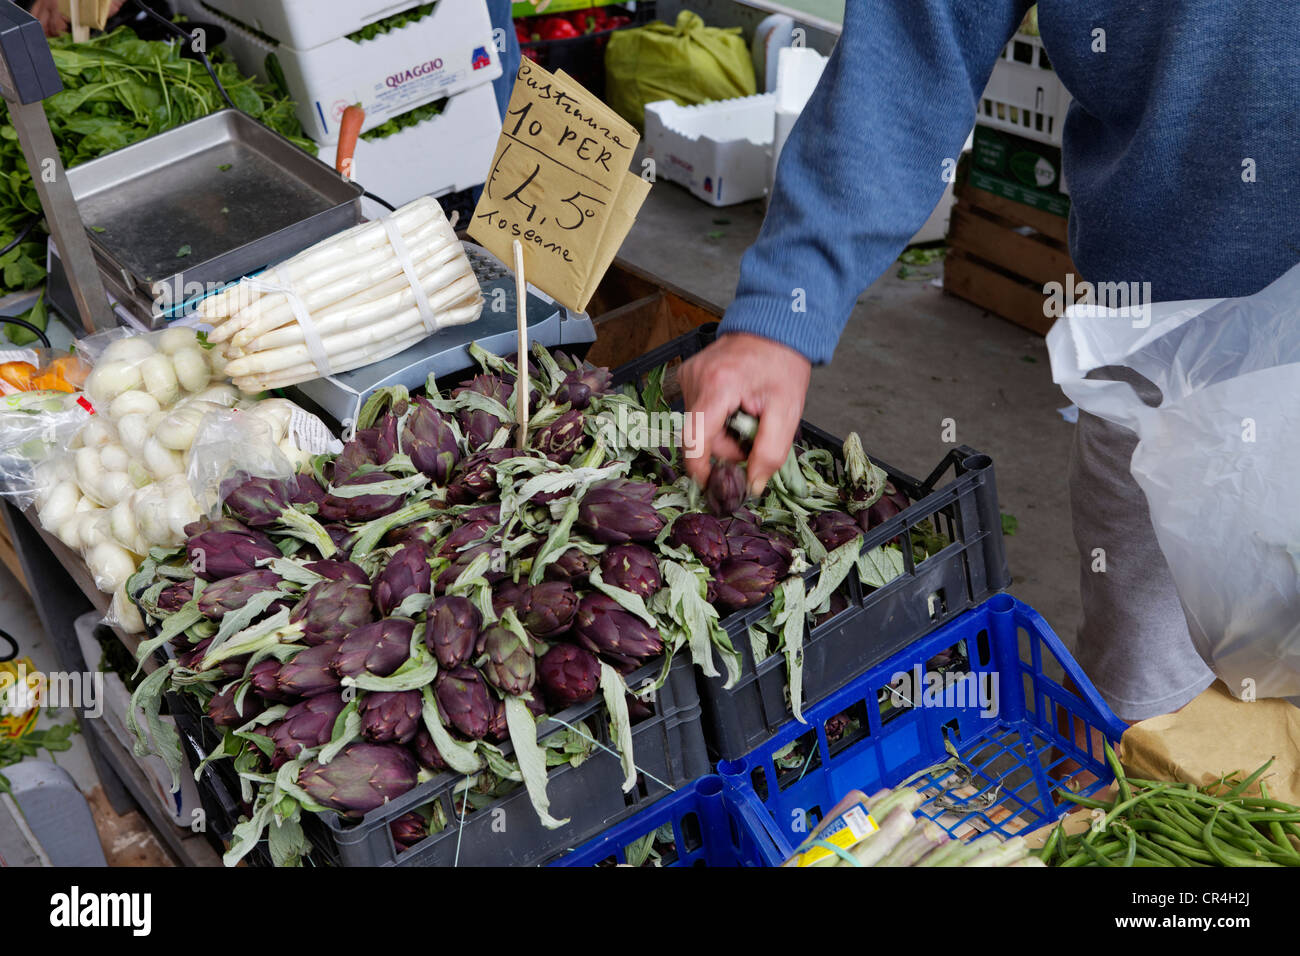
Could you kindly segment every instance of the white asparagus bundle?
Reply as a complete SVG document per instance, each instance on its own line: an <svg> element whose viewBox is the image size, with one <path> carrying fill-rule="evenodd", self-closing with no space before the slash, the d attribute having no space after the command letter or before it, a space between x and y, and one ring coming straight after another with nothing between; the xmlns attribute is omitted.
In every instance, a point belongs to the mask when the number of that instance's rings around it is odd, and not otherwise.
<svg viewBox="0 0 1300 956"><path fill-rule="evenodd" d="M323 339L342 331L359 328L417 304L414 290L404 275L399 278L387 280L377 286L373 297L357 296L312 316L316 331ZM457 244L428 259L417 268L421 284L433 309L435 294L466 277L461 247ZM248 342L242 351L250 354L302 343L305 339L302 328L295 322L269 331ZM237 367L235 374L242 374Z"/></svg>
<svg viewBox="0 0 1300 956"><path fill-rule="evenodd" d="M322 341L331 361L332 372L339 373L385 358L401 350L387 347L400 339L406 348L428 336L418 309L412 306L381 322L333 336ZM232 375L232 381L245 392L244 383L265 381L273 376L279 384L251 391L297 383L280 381L289 373L297 374L296 382L320 377L304 343L247 356L235 361L248 363ZM431 306L439 313L440 327L471 323L481 315L483 302L475 278L471 275L462 278L430 299ZM354 357L363 357L368 354L373 358L350 364Z"/></svg>
<svg viewBox="0 0 1300 956"><path fill-rule="evenodd" d="M468 257L436 200L420 199L398 210L392 217L402 235L407 254L400 258L381 222L355 228L274 267L259 277L267 285L291 288L305 310L311 328L305 331L290 294L257 290L246 280L244 290L228 290L205 303L208 320L215 324L208 340L219 344L225 363L223 370L240 390L254 392L294 384L321 376L314 345L318 341L333 374L374 363L412 346L431 334L413 282L428 301L434 330L474 321L481 315L483 300ZM404 258L412 273L403 268Z"/></svg>
<svg viewBox="0 0 1300 956"><path fill-rule="evenodd" d="M405 350L426 338L426 334L421 326L402 335L388 340L381 349L369 344L341 354L334 359L334 374L338 374L381 361ZM317 377L319 373L311 362L305 362L292 368L236 380L236 385L249 394L290 385ZM481 312L482 302L477 300L468 300L446 311L450 324L466 324L476 319Z"/></svg>
<svg viewBox="0 0 1300 956"><path fill-rule="evenodd" d="M374 280L403 276L402 266L389 244L360 254L348 263L346 272L341 275L336 264L310 274L293 285L307 308L313 314L320 308L366 291ZM288 297L282 293L262 292L259 298L238 313L238 318L225 321L215 328L210 341L229 341L235 348L241 348L257 335L294 321L294 314ZM428 223L406 239L410 248L417 249L440 247L458 242L455 235L444 223ZM267 285L285 287L285 281L267 272L255 280Z"/></svg>
<svg viewBox="0 0 1300 956"><path fill-rule="evenodd" d="M371 221L351 228L313 246L269 270L266 275L273 273L280 281L297 282L306 279L309 274L331 265L344 264L368 250L389 245L387 231L380 221ZM263 294L244 281L204 300L198 308L198 314L214 325L236 313L232 305L247 306ZM392 216L404 236L414 233L420 227L434 220L447 221L436 200L422 197L396 211Z"/></svg>

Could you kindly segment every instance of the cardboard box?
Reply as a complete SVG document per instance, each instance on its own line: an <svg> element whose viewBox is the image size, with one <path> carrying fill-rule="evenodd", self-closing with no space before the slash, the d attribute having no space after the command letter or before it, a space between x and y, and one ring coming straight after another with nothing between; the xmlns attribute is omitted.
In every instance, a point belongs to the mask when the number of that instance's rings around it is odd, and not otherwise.
<svg viewBox="0 0 1300 956"><path fill-rule="evenodd" d="M974 134L970 173L971 186L1061 217L1068 216L1070 202L1063 189L1060 148L983 125L977 124Z"/></svg>
<svg viewBox="0 0 1300 956"><path fill-rule="evenodd" d="M489 170L501 129L501 124L492 85L486 84L449 97L440 114L390 136L374 140L359 139L355 152L352 178L368 190L399 206L423 195L437 196L483 184ZM321 148L321 158L333 164L337 145L326 145Z"/></svg>
<svg viewBox="0 0 1300 956"><path fill-rule="evenodd" d="M342 36L306 50L282 43L278 45L223 16L217 18L228 33L223 46L244 72L286 89L297 104L297 113L307 136L324 145L337 143L341 116L348 105L359 104L366 110L363 132L418 106L489 83L501 75L501 64L484 0L439 0L430 16L391 32L360 42ZM190 14L212 18L217 15L194 0L188 0Z"/></svg>

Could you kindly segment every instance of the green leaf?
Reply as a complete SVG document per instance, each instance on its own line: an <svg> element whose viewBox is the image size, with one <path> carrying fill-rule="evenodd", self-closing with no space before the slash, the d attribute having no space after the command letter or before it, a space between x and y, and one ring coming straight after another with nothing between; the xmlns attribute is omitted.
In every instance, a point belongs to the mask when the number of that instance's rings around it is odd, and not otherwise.
<svg viewBox="0 0 1300 956"><path fill-rule="evenodd" d="M611 723L611 739L618 751L625 775L622 791L629 792L636 786L637 773L634 760L632 731L627 702L628 689L622 675L602 660L600 675L600 685Z"/></svg>
<svg viewBox="0 0 1300 956"><path fill-rule="evenodd" d="M882 587L903 573L904 567L903 555L897 546L879 546L859 557L857 565L860 579L864 585L876 588Z"/></svg>
<svg viewBox="0 0 1300 956"><path fill-rule="evenodd" d="M451 770L464 774L474 774L483 768L483 761L476 755L474 742L462 743L451 736L444 723L432 689L427 686L422 689L423 706L422 715L424 725L429 732L436 749Z"/></svg>
<svg viewBox="0 0 1300 956"><path fill-rule="evenodd" d="M569 823L568 819L556 819L549 813L550 801L546 792L547 780L546 761L542 749L538 747L536 736L536 722L525 701L518 697L510 696L504 702L508 730L520 771L534 809L542 825L551 830Z"/></svg>
<svg viewBox="0 0 1300 956"><path fill-rule="evenodd" d="M182 258L190 256L192 251L190 244L182 244L176 252L176 258Z"/></svg>
<svg viewBox="0 0 1300 956"><path fill-rule="evenodd" d="M1018 521L1017 517L1009 513L1003 512L1000 514L1002 533L1008 536L1012 536L1016 534L1018 530Z"/></svg>
<svg viewBox="0 0 1300 956"><path fill-rule="evenodd" d="M805 587L802 577L792 576L780 585L782 596L782 609L773 622L782 629L783 650L786 658L791 710L796 720L806 724L802 714L802 696L803 642L807 602L805 598Z"/></svg>

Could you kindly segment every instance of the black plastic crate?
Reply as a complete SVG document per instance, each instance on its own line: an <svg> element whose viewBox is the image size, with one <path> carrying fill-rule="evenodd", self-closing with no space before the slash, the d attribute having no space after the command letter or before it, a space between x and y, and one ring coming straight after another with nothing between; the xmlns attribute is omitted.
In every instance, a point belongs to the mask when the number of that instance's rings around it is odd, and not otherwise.
<svg viewBox="0 0 1300 956"><path fill-rule="evenodd" d="M572 725L583 720L599 745L579 766L563 765L550 769L548 781L551 815L571 823L551 831L541 825L523 785L483 808L460 817L453 803L454 788L464 779L458 774L442 773L353 824L333 814L304 814L304 831L313 847L311 864L347 866L535 866L587 840L711 770L703 734L703 719L691 660L679 654L654 700L654 714L632 726L634 759L638 772L637 787L624 794L622 764L609 737L607 711L601 698L570 708L538 726L539 740L563 728L558 719ZM210 835L226 844L245 809L240 798L238 778L228 760L210 762L198 782ZM191 768L221 744L221 735L209 719L200 713L191 694L168 694ZM389 825L404 813L439 803L447 826L404 852L396 849ZM658 674L662 662L655 662L628 676L632 688ZM250 866L272 865L264 842L244 859Z"/></svg>
<svg viewBox="0 0 1300 956"><path fill-rule="evenodd" d="M863 588L854 572L845 580L847 609L806 632L803 647L803 700L807 707L846 684L882 660L1009 585L992 459L966 446L956 446L924 481L913 477L871 455L871 460L889 474L891 482L913 502L907 509L863 536L863 552L900 538L904 572L883 587L874 590ZM724 678L699 678L711 753L724 760L738 760L791 720L785 655L777 654L755 664L746 628L769 615L772 597L721 622L743 657L742 677L728 690ZM615 370L615 385L633 383L663 364L672 367L702 350L716 338L716 324L708 324L678 338ZM927 520L952 543L916 564L910 547L913 529ZM842 441L804 421L800 434L807 443L831 449L839 457ZM820 573L815 567L804 576L810 590ZM939 483L951 470L954 478L940 487Z"/></svg>

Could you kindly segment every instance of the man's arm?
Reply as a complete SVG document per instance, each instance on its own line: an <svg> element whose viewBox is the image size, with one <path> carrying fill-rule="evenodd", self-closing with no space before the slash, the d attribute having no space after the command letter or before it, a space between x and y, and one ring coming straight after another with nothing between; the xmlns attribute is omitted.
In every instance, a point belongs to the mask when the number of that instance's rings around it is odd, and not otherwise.
<svg viewBox="0 0 1300 956"><path fill-rule="evenodd" d="M688 408L696 412L694 439L703 454L687 464L697 481L708 476L710 454L734 459L740 452L722 431L726 417L738 407L760 418L760 432L750 457L750 478L757 491L783 462L803 407L811 364L828 362L859 293L889 267L938 201L975 116L976 107L998 55L1031 4L1031 0L849 0L843 30L821 80L783 148L773 196L759 238L743 257L737 294L721 325L721 340L684 367L682 377Z"/></svg>

